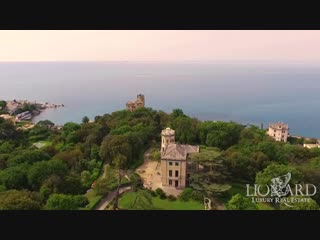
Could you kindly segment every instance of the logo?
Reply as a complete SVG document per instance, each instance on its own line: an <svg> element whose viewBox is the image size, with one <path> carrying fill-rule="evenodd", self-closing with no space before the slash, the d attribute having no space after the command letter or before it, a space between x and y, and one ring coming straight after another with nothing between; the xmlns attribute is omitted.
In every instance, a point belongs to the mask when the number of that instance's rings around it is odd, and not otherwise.
<svg viewBox="0 0 320 240"><path fill-rule="evenodd" d="M280 198L281 197L287 196L290 190L290 185L288 184L291 178L291 173L288 173L288 174L271 179L271 197L272 197L276 196Z"/></svg>
<svg viewBox="0 0 320 240"><path fill-rule="evenodd" d="M291 173L289 173L271 179L270 184L263 185L255 184L252 187L248 184L246 185L247 189L247 197L251 197L253 203L257 203L261 202L268 203L283 204L289 207L294 207L294 204L300 202L309 202L310 198L309 197L313 196L317 193L317 189L315 185L311 184L298 184L290 185Z"/></svg>

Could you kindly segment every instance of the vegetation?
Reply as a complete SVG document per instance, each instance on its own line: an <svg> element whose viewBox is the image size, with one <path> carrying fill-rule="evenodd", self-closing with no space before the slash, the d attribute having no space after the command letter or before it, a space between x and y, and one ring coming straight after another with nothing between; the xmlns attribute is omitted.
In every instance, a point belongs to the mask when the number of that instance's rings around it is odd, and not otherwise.
<svg viewBox="0 0 320 240"><path fill-rule="evenodd" d="M88 123L89 123L90 119L86 116L82 118L82 123L85 123L83 124Z"/></svg>
<svg viewBox="0 0 320 240"><path fill-rule="evenodd" d="M19 114L23 112L29 111L31 112L35 111L39 111L40 110L40 106L38 104L28 103L24 103L23 105L18 108L15 112L15 114Z"/></svg>
<svg viewBox="0 0 320 240"><path fill-rule="evenodd" d="M257 210L258 208L256 204L251 201L248 197L243 196L239 194L235 194L226 205L227 210Z"/></svg>
<svg viewBox="0 0 320 240"><path fill-rule="evenodd" d="M71 196L73 195L56 194L52 194L47 201L45 208L49 210L76 210L80 208L80 207L84 207L88 202L88 201L85 196L81 195L77 195Z"/></svg>
<svg viewBox="0 0 320 240"><path fill-rule="evenodd" d="M152 198L152 202L151 204L147 202L147 203L151 205L144 204L144 205L143 209L148 210L202 210L204 209L204 205L198 201L191 200L189 201L181 201L179 200L173 201L169 199L161 199L157 196L153 196ZM119 208L122 209L136 209L131 207L137 197L138 193L134 192L128 192L121 195L119 202ZM148 200L143 200L146 201Z"/></svg>
<svg viewBox="0 0 320 240"><path fill-rule="evenodd" d="M185 115L181 109L175 109L169 114L149 108L140 108L133 112L123 110L95 117L93 123L84 117L81 124L68 122L59 130L48 120L38 122L34 128L23 131L9 121L0 118L0 209L92 209L102 197L130 181L133 191L117 197L114 202L114 208L149 209L203 209L203 198L207 197L224 203L230 208L237 209L251 208L239 194L245 194L245 184L268 184L272 178L291 172L292 176L291 184L298 183L304 185L308 183L320 186L320 150L303 148L304 139L289 139L288 143L275 142L266 135L265 131L254 126L244 126L235 122L207 121L203 122ZM159 161L160 131L167 127L173 127L176 132L176 143L200 145L200 153L191 154L188 166L190 172L189 185L176 200L173 196L167 196L159 190L155 193L143 191L140 177L132 171L143 163L143 153L151 147L150 158ZM314 202L320 204L320 192L312 197L312 206L301 204L296 208L307 209L315 208ZM272 208L275 206L257 204L257 208ZM36 110L32 105L26 105L22 110ZM36 143L44 143L38 148ZM315 142L312 138L309 142Z"/></svg>
<svg viewBox="0 0 320 240"><path fill-rule="evenodd" d="M41 198L39 194L25 190L17 191L19 190L10 190L8 191L0 192L0 210L39 210L41 206Z"/></svg>
<svg viewBox="0 0 320 240"><path fill-rule="evenodd" d="M7 102L3 100L0 100L0 112L4 110L6 108L7 104Z"/></svg>

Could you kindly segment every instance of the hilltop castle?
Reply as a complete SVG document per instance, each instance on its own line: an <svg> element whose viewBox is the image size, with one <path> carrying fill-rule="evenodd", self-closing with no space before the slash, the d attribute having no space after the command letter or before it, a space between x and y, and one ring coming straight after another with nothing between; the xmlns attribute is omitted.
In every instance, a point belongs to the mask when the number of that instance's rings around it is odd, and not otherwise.
<svg viewBox="0 0 320 240"><path fill-rule="evenodd" d="M145 100L144 95L140 94L136 96L138 97L137 98L134 102L132 101L128 101L126 104L126 110L133 112L134 111L138 108L145 107Z"/></svg>

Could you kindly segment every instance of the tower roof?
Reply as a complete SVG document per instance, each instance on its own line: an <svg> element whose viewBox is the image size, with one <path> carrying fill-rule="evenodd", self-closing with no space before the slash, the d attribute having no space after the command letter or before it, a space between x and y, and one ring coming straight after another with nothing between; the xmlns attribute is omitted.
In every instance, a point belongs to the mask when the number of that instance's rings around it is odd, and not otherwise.
<svg viewBox="0 0 320 240"><path fill-rule="evenodd" d="M276 123L271 123L269 124L269 128L275 129L279 129L288 130L289 128L288 129L288 124L282 122L278 122Z"/></svg>
<svg viewBox="0 0 320 240"><path fill-rule="evenodd" d="M168 127L166 129L162 130L161 134L165 136L168 136L175 135L175 130L172 129Z"/></svg>
<svg viewBox="0 0 320 240"><path fill-rule="evenodd" d="M187 159L187 155L188 153L192 153L199 152L199 146L186 145L178 144L169 144L165 150L161 158L163 159L170 160L185 160Z"/></svg>

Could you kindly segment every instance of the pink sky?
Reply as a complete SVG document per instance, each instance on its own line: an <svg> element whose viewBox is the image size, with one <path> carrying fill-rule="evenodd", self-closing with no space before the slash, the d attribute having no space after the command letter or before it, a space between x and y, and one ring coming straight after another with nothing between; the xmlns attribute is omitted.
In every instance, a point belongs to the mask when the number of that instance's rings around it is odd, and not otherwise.
<svg viewBox="0 0 320 240"><path fill-rule="evenodd" d="M198 61L255 61L320 63L320 31L245 31L241 30L233 31L210 30L206 31L177 31L173 30L167 31L138 31L134 30L126 31L121 30L81 31L2 31L0 33L0 61L187 61L191 60Z"/></svg>

